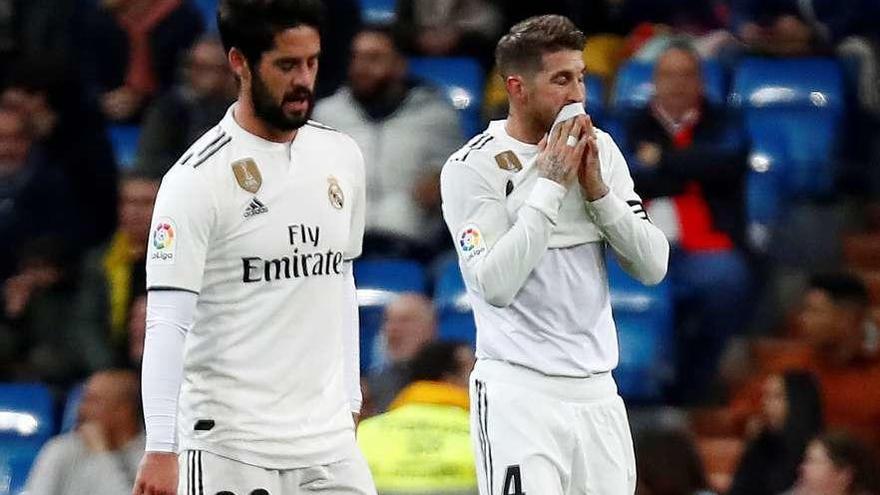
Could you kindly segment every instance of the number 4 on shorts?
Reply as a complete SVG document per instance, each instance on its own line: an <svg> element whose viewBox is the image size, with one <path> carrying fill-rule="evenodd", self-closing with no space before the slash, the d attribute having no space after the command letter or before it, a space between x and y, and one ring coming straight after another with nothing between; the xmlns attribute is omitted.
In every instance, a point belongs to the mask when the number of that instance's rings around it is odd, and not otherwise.
<svg viewBox="0 0 880 495"><path fill-rule="evenodd" d="M522 489L521 472L519 465L507 466L503 488L503 495L526 495Z"/></svg>

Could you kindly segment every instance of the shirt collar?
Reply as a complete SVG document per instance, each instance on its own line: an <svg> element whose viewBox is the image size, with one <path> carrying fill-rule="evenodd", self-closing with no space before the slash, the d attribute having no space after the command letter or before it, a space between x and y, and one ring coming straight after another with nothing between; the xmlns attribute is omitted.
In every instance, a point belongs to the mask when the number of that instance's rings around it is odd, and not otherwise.
<svg viewBox="0 0 880 495"><path fill-rule="evenodd" d="M689 110L683 115L681 119L676 120L661 106L655 102L651 102L651 108L653 113L666 130L671 134L676 134L680 131L685 128L693 127L700 119L700 113L699 109L695 108Z"/></svg>
<svg viewBox="0 0 880 495"><path fill-rule="evenodd" d="M523 155L530 155L537 154L538 150L538 146L534 144L525 143L514 138L509 135L506 130L506 119L491 121L487 129L488 133L496 138L506 146L516 153Z"/></svg>
<svg viewBox="0 0 880 495"><path fill-rule="evenodd" d="M279 151L289 153L294 140L280 143L267 140L260 137L242 128L235 118L234 111L238 104L237 101L229 107L225 115L221 121L221 127L238 142L244 144L245 146L265 151ZM299 136L303 128L297 132L297 136Z"/></svg>

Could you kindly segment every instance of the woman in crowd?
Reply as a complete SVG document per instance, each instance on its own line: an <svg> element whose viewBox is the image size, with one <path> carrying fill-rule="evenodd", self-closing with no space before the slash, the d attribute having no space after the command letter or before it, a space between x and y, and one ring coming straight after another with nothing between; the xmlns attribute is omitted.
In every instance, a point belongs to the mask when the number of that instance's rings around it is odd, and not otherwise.
<svg viewBox="0 0 880 495"><path fill-rule="evenodd" d="M796 480L798 468L803 458L808 442L821 431L823 424L821 403L816 380L810 373L800 371L770 376L764 384L762 413L757 426L758 434L748 445L735 475L728 495L777 495L790 488Z"/></svg>
<svg viewBox="0 0 880 495"><path fill-rule="evenodd" d="M801 466L799 479L791 495L880 495L880 481L878 481L878 467L870 452L866 446L850 435L838 432L819 436L809 444L805 460Z"/></svg>

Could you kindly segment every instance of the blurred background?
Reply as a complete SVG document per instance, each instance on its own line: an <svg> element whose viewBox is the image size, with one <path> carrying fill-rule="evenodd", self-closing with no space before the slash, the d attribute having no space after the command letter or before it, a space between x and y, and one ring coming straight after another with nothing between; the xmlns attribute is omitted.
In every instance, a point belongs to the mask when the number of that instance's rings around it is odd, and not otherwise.
<svg viewBox="0 0 880 495"><path fill-rule="evenodd" d="M586 33L587 113L620 145L649 214L673 244L668 278L655 288L633 282L609 257L609 281L622 354L615 377L629 408L639 466L639 494L878 494L876 457L880 436L880 0L325 0L328 12L314 118L353 136L366 155L368 211L364 256L355 265L361 320L361 350L365 408L359 436L381 493L476 493L467 419L467 375L472 365L475 329L450 239L440 215L439 172L447 156L507 110L504 86L493 66L493 45L511 25L534 14L566 14ZM0 0L0 463L0 494L128 494L143 448L136 375L143 350L145 306L144 258L152 205L162 176L196 137L217 124L237 90L215 30L216 0Z"/></svg>

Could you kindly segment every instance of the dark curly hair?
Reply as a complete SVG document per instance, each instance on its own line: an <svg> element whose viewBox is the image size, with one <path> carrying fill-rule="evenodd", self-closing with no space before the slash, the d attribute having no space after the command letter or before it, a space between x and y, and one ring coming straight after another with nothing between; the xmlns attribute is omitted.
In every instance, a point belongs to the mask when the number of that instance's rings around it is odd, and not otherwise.
<svg viewBox="0 0 880 495"><path fill-rule="evenodd" d="M324 20L324 8L320 0L221 0L218 8L217 19L221 40L227 53L234 47L241 51L250 65L258 64L263 53L272 49L274 45L274 38L278 33L287 29L303 26L312 27L320 31Z"/></svg>
<svg viewBox="0 0 880 495"><path fill-rule="evenodd" d="M585 43L585 35L574 24L570 19L560 15L544 15L529 18L513 26L508 33L501 38L497 45L495 52L496 63L503 77L516 73L533 73L541 70L543 54L564 50L583 50Z"/></svg>

